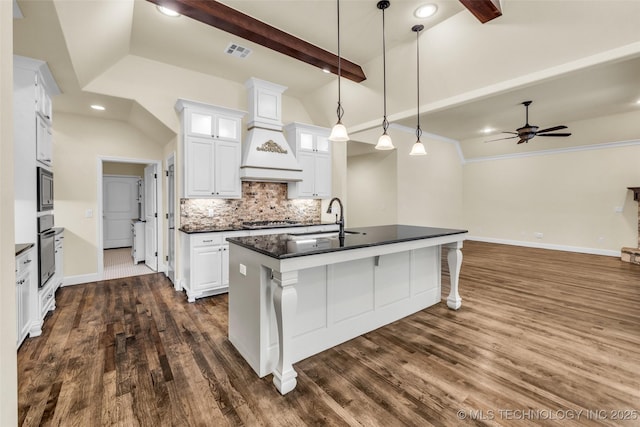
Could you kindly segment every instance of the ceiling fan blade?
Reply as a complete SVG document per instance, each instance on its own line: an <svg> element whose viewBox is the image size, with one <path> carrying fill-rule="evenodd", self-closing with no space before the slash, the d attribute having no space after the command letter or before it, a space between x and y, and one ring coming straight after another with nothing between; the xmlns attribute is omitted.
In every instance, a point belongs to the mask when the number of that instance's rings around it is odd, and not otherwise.
<svg viewBox="0 0 640 427"><path fill-rule="evenodd" d="M557 126L541 130L537 131L538 134L541 133L549 132L563 129L567 129L567 126L562 125L558 125L560 126Z"/></svg>
<svg viewBox="0 0 640 427"><path fill-rule="evenodd" d="M525 139L524 138L520 139L517 143L518 144L524 143L528 143L528 139Z"/></svg>
<svg viewBox="0 0 640 427"><path fill-rule="evenodd" d="M535 136L548 137L567 137L571 135L571 133L556 133L554 134L538 134Z"/></svg>
<svg viewBox="0 0 640 427"><path fill-rule="evenodd" d="M484 141L485 143L497 141L509 139L513 139L518 137L516 136L512 136L514 137L508 137L496 139L485 141Z"/></svg>
<svg viewBox="0 0 640 427"><path fill-rule="evenodd" d="M507 131L502 131L499 133L505 133L517 135L519 134L517 132Z"/></svg>

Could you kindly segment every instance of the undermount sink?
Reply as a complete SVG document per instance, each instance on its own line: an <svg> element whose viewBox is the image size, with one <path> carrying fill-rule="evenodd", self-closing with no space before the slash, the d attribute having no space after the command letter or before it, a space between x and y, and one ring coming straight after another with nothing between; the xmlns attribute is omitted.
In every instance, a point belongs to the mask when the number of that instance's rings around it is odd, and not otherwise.
<svg viewBox="0 0 640 427"><path fill-rule="evenodd" d="M307 240L324 239L339 238L339 231L327 231L325 232L301 233L288 233L290 240ZM362 233L351 231L345 230L345 236L352 235L360 234Z"/></svg>

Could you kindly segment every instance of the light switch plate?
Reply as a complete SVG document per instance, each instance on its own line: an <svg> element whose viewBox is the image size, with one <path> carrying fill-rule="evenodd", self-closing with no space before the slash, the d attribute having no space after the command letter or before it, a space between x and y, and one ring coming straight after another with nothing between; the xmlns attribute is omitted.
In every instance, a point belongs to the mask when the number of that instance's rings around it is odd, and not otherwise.
<svg viewBox="0 0 640 427"><path fill-rule="evenodd" d="M243 264L239 264L239 270L240 274L246 276L247 272L246 265Z"/></svg>

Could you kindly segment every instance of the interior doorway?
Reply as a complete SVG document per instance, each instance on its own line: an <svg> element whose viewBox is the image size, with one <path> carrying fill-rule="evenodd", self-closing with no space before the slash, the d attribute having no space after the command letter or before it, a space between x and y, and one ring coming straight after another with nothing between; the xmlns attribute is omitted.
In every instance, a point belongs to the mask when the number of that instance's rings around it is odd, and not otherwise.
<svg viewBox="0 0 640 427"><path fill-rule="evenodd" d="M165 267L158 261L162 258L157 254L162 253L161 213L162 199L161 189L162 185L158 185L158 177L161 170L161 161L141 159L115 158L98 158L98 208L99 214L98 237L98 280L105 280L164 271Z"/></svg>
<svg viewBox="0 0 640 427"><path fill-rule="evenodd" d="M175 286L175 205L176 201L175 194L175 155L173 152L167 160L167 170L166 174L167 178L167 213L166 217L167 221L167 276Z"/></svg>

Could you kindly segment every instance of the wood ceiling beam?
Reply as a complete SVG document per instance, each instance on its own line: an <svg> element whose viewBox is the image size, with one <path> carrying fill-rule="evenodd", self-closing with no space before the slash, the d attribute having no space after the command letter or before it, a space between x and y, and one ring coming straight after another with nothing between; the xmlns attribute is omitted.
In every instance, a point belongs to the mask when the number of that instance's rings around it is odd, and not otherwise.
<svg viewBox="0 0 640 427"><path fill-rule="evenodd" d="M184 15L196 20L299 60L322 69L326 69L337 75L338 56L285 32L214 0L146 0L155 4L168 7ZM360 66L341 57L341 76L359 83L366 79L364 72Z"/></svg>
<svg viewBox="0 0 640 427"><path fill-rule="evenodd" d="M502 15L500 4L499 0L460 0L461 3L483 24Z"/></svg>

